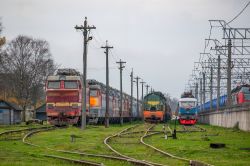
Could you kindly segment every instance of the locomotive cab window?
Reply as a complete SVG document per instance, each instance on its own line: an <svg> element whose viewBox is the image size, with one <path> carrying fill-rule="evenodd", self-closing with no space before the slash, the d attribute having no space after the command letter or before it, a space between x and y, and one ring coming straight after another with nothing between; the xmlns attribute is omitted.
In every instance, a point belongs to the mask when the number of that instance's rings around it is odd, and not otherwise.
<svg viewBox="0 0 250 166"><path fill-rule="evenodd" d="M48 87L47 85L48 89L59 89L60 87L60 82L58 81L49 81L48 83Z"/></svg>
<svg viewBox="0 0 250 166"><path fill-rule="evenodd" d="M185 107L183 108L190 107L195 107L196 103L197 102L191 101L184 101L180 102L180 107Z"/></svg>
<svg viewBox="0 0 250 166"><path fill-rule="evenodd" d="M64 88L67 89L77 89L78 87L78 83L75 81L64 81Z"/></svg>
<svg viewBox="0 0 250 166"><path fill-rule="evenodd" d="M90 90L90 96L96 97L97 95L97 90Z"/></svg>
<svg viewBox="0 0 250 166"><path fill-rule="evenodd" d="M246 94L250 94L250 88L248 87L242 87L241 91Z"/></svg>

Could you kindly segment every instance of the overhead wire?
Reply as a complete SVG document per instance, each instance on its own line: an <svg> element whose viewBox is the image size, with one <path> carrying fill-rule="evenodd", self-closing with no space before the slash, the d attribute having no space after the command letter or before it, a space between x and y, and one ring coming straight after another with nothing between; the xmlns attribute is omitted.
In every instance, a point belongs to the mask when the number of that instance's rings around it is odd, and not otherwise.
<svg viewBox="0 0 250 166"><path fill-rule="evenodd" d="M225 24L228 25L229 24L239 17L250 4L250 0L243 9L232 19L228 22Z"/></svg>
<svg viewBox="0 0 250 166"><path fill-rule="evenodd" d="M98 31L98 30L95 29L95 31L90 31L90 33L92 36L92 37L96 43L94 47L92 48L97 49L101 49L101 48L105 43L105 42ZM110 50L110 53L112 58L115 62L115 63L121 59L122 59L119 55L115 50ZM129 64L126 63L126 68L125 66L124 70L130 77L131 71L129 71L130 68L132 71L133 66L132 68ZM102 69L92 69L96 71L100 70L104 70ZM117 68L115 67L111 68L113 69Z"/></svg>

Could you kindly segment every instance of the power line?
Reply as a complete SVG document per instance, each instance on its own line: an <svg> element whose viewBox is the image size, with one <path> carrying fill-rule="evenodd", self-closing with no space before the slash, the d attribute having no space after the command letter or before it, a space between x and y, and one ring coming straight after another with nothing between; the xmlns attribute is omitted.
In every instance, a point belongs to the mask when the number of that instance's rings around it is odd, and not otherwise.
<svg viewBox="0 0 250 166"><path fill-rule="evenodd" d="M243 9L230 21L227 23L225 24L228 25L229 24L239 17L249 5L250 4L250 0Z"/></svg>

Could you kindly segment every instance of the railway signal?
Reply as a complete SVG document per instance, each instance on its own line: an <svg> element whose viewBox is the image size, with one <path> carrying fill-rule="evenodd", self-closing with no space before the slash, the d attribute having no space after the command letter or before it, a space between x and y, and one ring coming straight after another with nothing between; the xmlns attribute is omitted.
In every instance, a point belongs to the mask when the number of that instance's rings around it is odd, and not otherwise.
<svg viewBox="0 0 250 166"><path fill-rule="evenodd" d="M92 37L88 35L91 29L96 29L96 27L94 26L89 26L87 23L87 17L85 17L84 26L77 26L76 24L75 29L77 30L81 30L83 33L84 39L84 43L83 60L83 80L82 97L82 112L81 125L81 129L85 129L86 127L86 101L87 103L86 96L86 91L87 85L86 81L87 75L87 45L90 40L92 40Z"/></svg>
<svg viewBox="0 0 250 166"><path fill-rule="evenodd" d="M109 60L108 62L109 49L111 49L114 47L112 46L108 46L108 42L106 39L106 46L104 46L100 47L105 49L105 52L104 52L106 55L106 105L105 120L105 127L108 128L109 126Z"/></svg>

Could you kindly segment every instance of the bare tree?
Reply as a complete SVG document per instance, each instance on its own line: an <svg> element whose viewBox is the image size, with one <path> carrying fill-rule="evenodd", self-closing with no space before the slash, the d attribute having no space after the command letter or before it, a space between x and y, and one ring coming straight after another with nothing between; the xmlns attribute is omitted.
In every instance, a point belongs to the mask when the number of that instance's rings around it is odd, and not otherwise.
<svg viewBox="0 0 250 166"><path fill-rule="evenodd" d="M30 37L24 36L19 36L13 40L4 48L2 53L0 56L0 73L4 73L7 77L5 77L6 82L10 81L12 84L14 93L19 105L25 110L28 105L34 104L39 98L39 93L43 87L45 80L49 74L53 74L55 70L55 66L50 54L48 42L38 39L34 39ZM25 122L25 113L23 113L23 119Z"/></svg>
<svg viewBox="0 0 250 166"><path fill-rule="evenodd" d="M5 43L5 37L1 37L1 35L3 28L1 20L1 17L0 20L0 52L1 50L2 45Z"/></svg>
<svg viewBox="0 0 250 166"><path fill-rule="evenodd" d="M167 102L171 109L172 114L176 114L175 113L177 109L178 103L178 99L174 98L171 98L170 94L166 93L164 95L167 101Z"/></svg>
<svg viewBox="0 0 250 166"><path fill-rule="evenodd" d="M1 19L0 17L0 34L1 36L2 28L3 30Z"/></svg>

